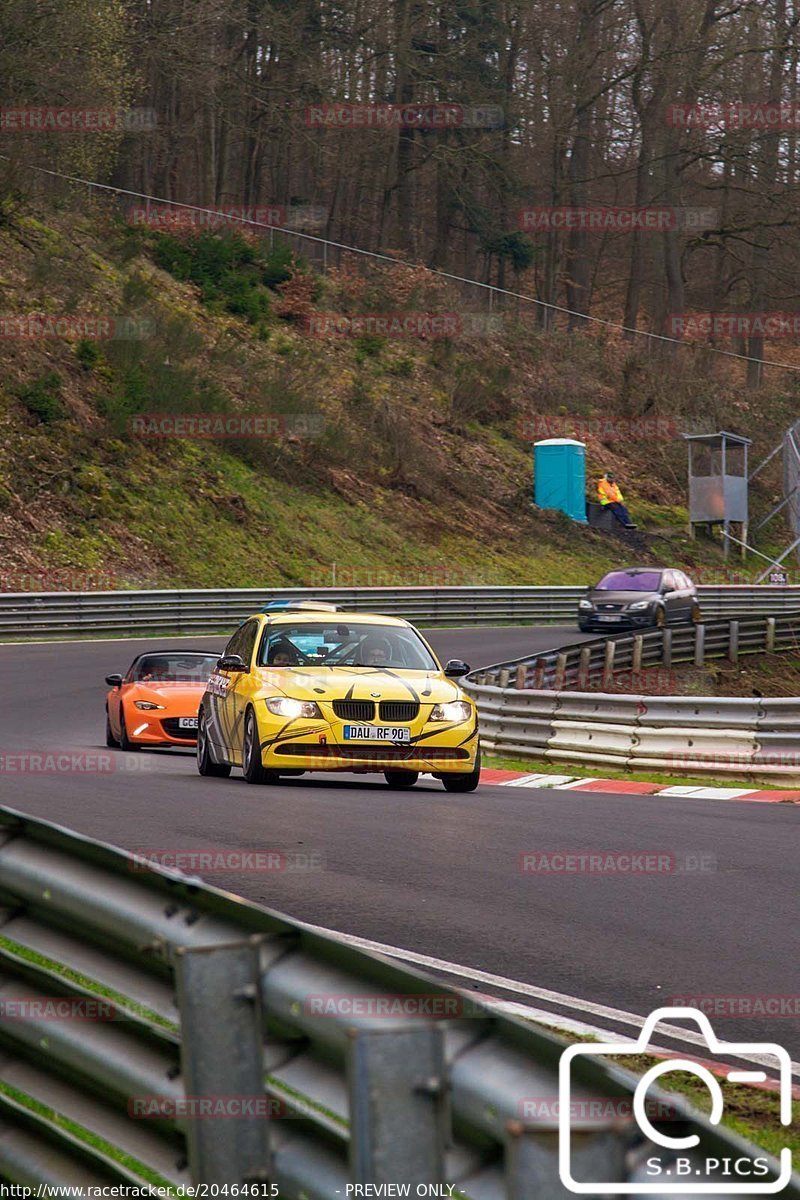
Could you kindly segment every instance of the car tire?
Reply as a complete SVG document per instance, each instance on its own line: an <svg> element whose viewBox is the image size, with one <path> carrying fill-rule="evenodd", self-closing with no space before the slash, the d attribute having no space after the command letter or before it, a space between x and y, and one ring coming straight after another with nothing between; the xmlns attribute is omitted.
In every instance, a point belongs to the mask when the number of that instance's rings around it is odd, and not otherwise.
<svg viewBox="0 0 800 1200"><path fill-rule="evenodd" d="M247 710L245 718L245 725L242 752L242 766L244 778L249 784L260 785L273 783L277 781L278 776L276 772L264 768L261 761L257 723L255 714L252 708Z"/></svg>
<svg viewBox="0 0 800 1200"><path fill-rule="evenodd" d="M117 740L114 736L111 728L108 710L106 708L106 746L110 748L118 748L119 744Z"/></svg>
<svg viewBox="0 0 800 1200"><path fill-rule="evenodd" d="M128 752L137 751L140 747L129 738L125 721L124 711L121 706L120 711L120 727L119 746L123 751Z"/></svg>
<svg viewBox="0 0 800 1200"><path fill-rule="evenodd" d="M226 778L230 776L231 768L230 764L219 764L212 759L207 734L205 728L205 718L202 709L198 715L197 762L197 768L200 775L206 777Z"/></svg>
<svg viewBox="0 0 800 1200"><path fill-rule="evenodd" d="M585 633L590 632L591 628L589 624L578 621L578 627L580 631Z"/></svg>
<svg viewBox="0 0 800 1200"><path fill-rule="evenodd" d="M384 772L385 781L391 789L404 789L409 788L416 784L419 777L419 772L406 770L388 770Z"/></svg>
<svg viewBox="0 0 800 1200"><path fill-rule="evenodd" d="M481 765L481 753L479 748L476 758L474 767L470 772L454 774L442 774L441 778L446 791L454 793L464 793L474 791L480 783Z"/></svg>

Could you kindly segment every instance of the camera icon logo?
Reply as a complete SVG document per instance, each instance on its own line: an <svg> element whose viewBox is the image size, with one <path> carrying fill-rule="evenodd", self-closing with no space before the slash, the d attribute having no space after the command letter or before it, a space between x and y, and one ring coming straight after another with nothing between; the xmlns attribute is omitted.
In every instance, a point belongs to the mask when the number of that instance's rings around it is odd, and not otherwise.
<svg viewBox="0 0 800 1200"><path fill-rule="evenodd" d="M791 1125L791 1062L787 1050L774 1043L743 1043L721 1042L716 1036L706 1014L690 1007L666 1007L655 1010L647 1019L636 1042L573 1044L561 1056L559 1066L559 1172L562 1185L573 1194L596 1195L707 1194L711 1195L776 1194L786 1187L792 1175L792 1154L788 1146L781 1149L779 1178L763 1180L770 1172L766 1157L756 1152L745 1158L737 1146L735 1159L705 1158L697 1152L700 1140L696 1134L673 1138L654 1126L647 1112L647 1091L663 1073L682 1070L698 1076L708 1088L712 1102L710 1115L705 1119L718 1126L723 1114L724 1100L719 1080L705 1065L680 1057L667 1059L650 1068L639 1080L632 1099L633 1116L641 1133L664 1153L647 1159L647 1178L635 1181L579 1180L575 1178L570 1118L572 1095L573 1064L577 1058L646 1053L656 1026L665 1019L691 1019L699 1028L711 1057L719 1056L728 1082L735 1083L760 1083L767 1080L766 1071L731 1069L724 1060L732 1056L773 1060L778 1067L780 1124ZM682 1156L694 1149L694 1157Z"/></svg>

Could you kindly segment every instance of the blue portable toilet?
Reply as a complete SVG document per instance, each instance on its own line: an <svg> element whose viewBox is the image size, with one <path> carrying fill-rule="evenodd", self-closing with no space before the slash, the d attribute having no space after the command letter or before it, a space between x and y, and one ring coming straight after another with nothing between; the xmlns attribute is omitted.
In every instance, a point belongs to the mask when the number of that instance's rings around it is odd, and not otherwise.
<svg viewBox="0 0 800 1200"><path fill-rule="evenodd" d="M537 507L561 510L575 521L586 522L586 485L585 444L576 440L567 438L553 438L534 443L534 500Z"/></svg>

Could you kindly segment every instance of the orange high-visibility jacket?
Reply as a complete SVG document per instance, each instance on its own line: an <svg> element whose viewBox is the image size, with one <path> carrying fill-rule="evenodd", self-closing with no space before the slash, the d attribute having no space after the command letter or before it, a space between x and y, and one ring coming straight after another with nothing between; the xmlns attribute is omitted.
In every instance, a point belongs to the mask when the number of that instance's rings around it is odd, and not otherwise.
<svg viewBox="0 0 800 1200"><path fill-rule="evenodd" d="M615 483L610 483L605 478L601 478L597 484L598 493L601 505L606 505L613 502L623 502L623 496L619 486Z"/></svg>

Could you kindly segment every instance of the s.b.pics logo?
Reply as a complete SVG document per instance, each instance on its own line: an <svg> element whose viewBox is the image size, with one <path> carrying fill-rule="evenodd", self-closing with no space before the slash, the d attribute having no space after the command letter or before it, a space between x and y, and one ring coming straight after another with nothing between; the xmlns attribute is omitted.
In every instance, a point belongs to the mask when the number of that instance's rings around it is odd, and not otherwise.
<svg viewBox="0 0 800 1200"><path fill-rule="evenodd" d="M663 1074L676 1071L693 1073L707 1086L711 1099L711 1111L706 1120L717 1126L723 1117L724 1099L719 1077L703 1064L688 1058L668 1058L651 1067L641 1076L632 1098L632 1115L639 1130L652 1147L636 1169L636 1178L620 1182L592 1176L592 1159L580 1155L573 1144L572 1115L574 1108L572 1091L575 1060L583 1057L646 1054L656 1027L664 1018L693 1020L706 1042L708 1059L720 1058L723 1079L736 1084L759 1084L767 1081L765 1070L741 1070L729 1067L730 1058L755 1060L775 1066L779 1078L780 1125L791 1124L791 1062L786 1049L774 1043L745 1043L719 1042L706 1015L695 1008L666 1007L656 1010L645 1023L637 1042L574 1044L562 1054L559 1067L559 1172L562 1184L571 1193L595 1196L669 1194L713 1195L778 1194L789 1184L792 1171L791 1149L781 1149L777 1179L770 1159L740 1142L715 1149L713 1158L701 1149L699 1135L688 1130L685 1122L652 1120L653 1108L647 1092Z"/></svg>

